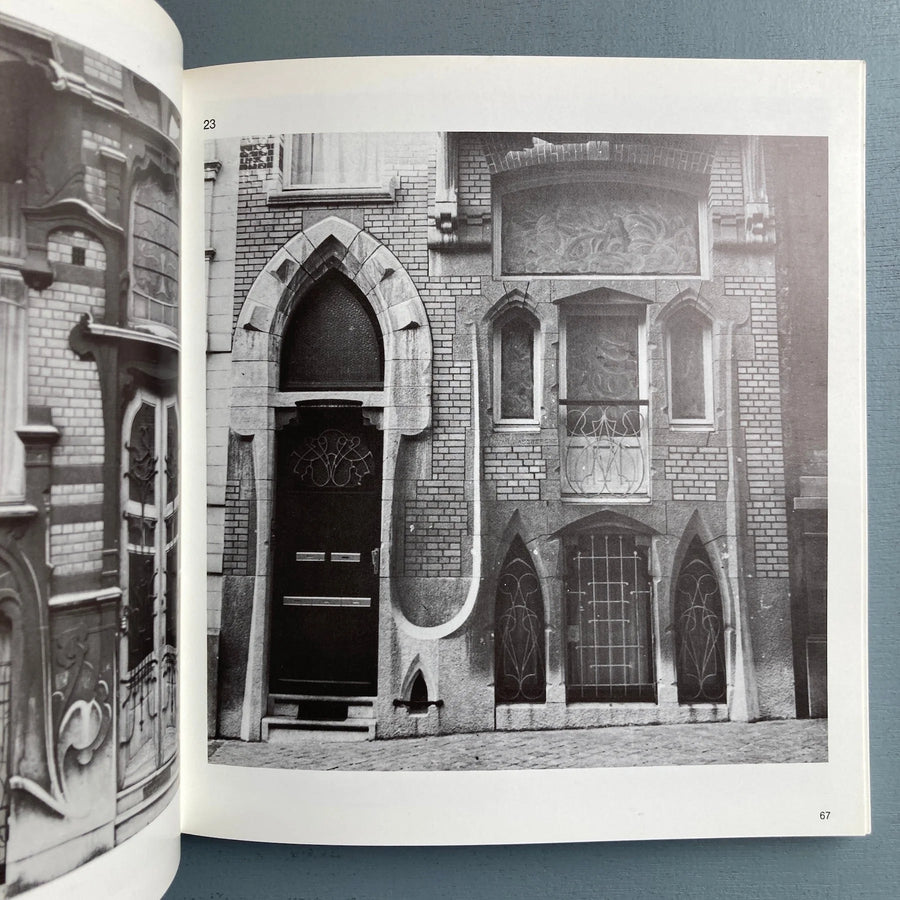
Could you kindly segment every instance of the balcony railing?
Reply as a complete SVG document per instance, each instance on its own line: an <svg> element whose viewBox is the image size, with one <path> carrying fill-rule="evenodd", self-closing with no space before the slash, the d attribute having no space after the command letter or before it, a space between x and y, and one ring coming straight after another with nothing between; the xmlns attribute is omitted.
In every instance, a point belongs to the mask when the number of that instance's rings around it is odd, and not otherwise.
<svg viewBox="0 0 900 900"><path fill-rule="evenodd" d="M601 496L624 499L638 499L649 495L649 432L647 414L648 400L583 399L585 400L560 400L561 446L561 477L563 494L571 496Z"/></svg>

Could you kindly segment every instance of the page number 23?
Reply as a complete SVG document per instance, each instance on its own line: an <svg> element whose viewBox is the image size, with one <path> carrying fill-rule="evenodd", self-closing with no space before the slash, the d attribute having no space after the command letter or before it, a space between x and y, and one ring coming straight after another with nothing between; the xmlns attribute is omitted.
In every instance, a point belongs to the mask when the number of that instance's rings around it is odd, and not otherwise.
<svg viewBox="0 0 900 900"><path fill-rule="evenodd" d="M203 130L214 130L216 127L216 120L213 118L209 119L203 119Z"/></svg>

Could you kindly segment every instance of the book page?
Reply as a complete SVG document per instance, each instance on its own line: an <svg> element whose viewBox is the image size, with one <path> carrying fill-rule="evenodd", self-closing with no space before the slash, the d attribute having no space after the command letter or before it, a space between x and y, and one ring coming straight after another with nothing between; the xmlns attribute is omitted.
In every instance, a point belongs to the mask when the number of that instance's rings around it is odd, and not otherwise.
<svg viewBox="0 0 900 900"><path fill-rule="evenodd" d="M207 297L205 349L192 343L184 413L193 434L206 424L206 522L190 504L192 559L207 548L206 603L185 608L184 830L241 839L328 844L460 844L865 833L869 827L866 670L862 63L439 57L286 61L199 69L186 74L186 255L207 265L191 268L189 292ZM204 593L192 568L189 595Z"/></svg>
<svg viewBox="0 0 900 900"><path fill-rule="evenodd" d="M160 897L174 876L179 856L177 649L179 272L180 238L181 39L172 22L155 3L4 1L0 10L0 450L0 895Z"/></svg>

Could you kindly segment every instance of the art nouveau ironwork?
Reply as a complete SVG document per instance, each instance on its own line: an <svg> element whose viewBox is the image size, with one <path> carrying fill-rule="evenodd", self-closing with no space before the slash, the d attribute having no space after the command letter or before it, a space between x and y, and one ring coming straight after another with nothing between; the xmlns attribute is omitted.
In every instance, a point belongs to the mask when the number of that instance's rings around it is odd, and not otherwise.
<svg viewBox="0 0 900 900"><path fill-rule="evenodd" d="M579 535L567 552L566 583L567 627L567 701L654 702L656 698L651 611L651 591L647 565L647 551L634 535L590 532Z"/></svg>
<svg viewBox="0 0 900 900"><path fill-rule="evenodd" d="M546 694L545 653L545 625L543 601L539 579L526 546L520 537L516 535L507 554L497 583L495 637L495 695L497 703L527 703L544 702Z"/></svg>
<svg viewBox="0 0 900 900"><path fill-rule="evenodd" d="M649 489L649 462L647 400L643 398L640 371L640 322L637 315L569 315L566 320L566 398L561 399L562 475L564 493L627 496L646 494Z"/></svg>
<svg viewBox="0 0 900 900"><path fill-rule="evenodd" d="M725 702L727 689L724 647L724 633L721 595L718 581L700 537L695 537L689 547L675 586L675 626L678 697L680 703Z"/></svg>
<svg viewBox="0 0 900 900"><path fill-rule="evenodd" d="M336 428L327 428L315 436L305 439L300 449L292 452L292 471L299 476L300 481L318 488L358 486L373 469L372 453L359 435L348 434Z"/></svg>

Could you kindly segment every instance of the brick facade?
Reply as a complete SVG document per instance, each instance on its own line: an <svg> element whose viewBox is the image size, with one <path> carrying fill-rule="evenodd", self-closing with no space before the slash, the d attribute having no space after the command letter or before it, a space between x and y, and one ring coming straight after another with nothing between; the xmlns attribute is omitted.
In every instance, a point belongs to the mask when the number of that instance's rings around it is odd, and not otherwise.
<svg viewBox="0 0 900 900"><path fill-rule="evenodd" d="M462 133L452 136L455 200L442 199L440 228L428 219L445 174L437 163L437 135L411 135L396 145L385 169L391 176L391 196L316 202L315 191L294 195L285 183L289 137L267 136L209 144L207 168L217 171L210 195L208 244L217 254L211 266L210 443L210 491L222 499L210 504L210 597L211 667L219 644L228 655L263 654L234 623L240 615L268 616L269 564L258 554L255 583L234 580L249 573L253 548L246 482L236 477L222 437L229 427L255 448L258 528L268 528L276 486L268 473L281 402L330 404L325 394L279 398L277 377L283 315L331 265L361 288L384 324L401 325L402 342L425 332L432 353L414 383L429 395L428 426L391 436L390 397L405 396L412 382L386 383L383 394L358 394L362 408L386 406L372 418L385 428L385 477L381 531L378 690L373 703L375 736L478 730L789 716L794 714L787 571L788 555L780 383L785 362L779 341L773 220L757 183L750 209L745 159L761 160L759 143L740 138L633 138ZM626 182L638 172L699 199L700 278L501 278L493 272L497 183L608 170ZM570 557L586 533L633 542L635 558L646 559L650 616L660 638L651 648L654 704L597 706L573 700L566 659L582 632L572 622ZM625 313L638 324L631 420L590 405L578 433L561 398L566 329L593 311L601 317ZM674 598L687 547L700 543L721 585L722 610L714 614L741 647L742 670L731 644L727 696L689 707L676 691L681 672ZM499 571L515 539L526 549L545 604L546 701L538 705L498 703L493 692L500 641L495 620ZM519 425L497 421L494 325L513 307L524 307L533 324L538 383L534 413ZM223 677L236 686L211 713L211 732L254 739L282 725L280 701L267 700L266 673L242 668ZM701 324L703 417L669 421L669 321L686 310ZM404 303L420 302L425 315L395 319L376 303L400 266L409 283ZM417 670L444 704L421 720L403 713L404 694ZM397 379L408 361L384 371ZM231 331L220 324L227 309Z"/></svg>

